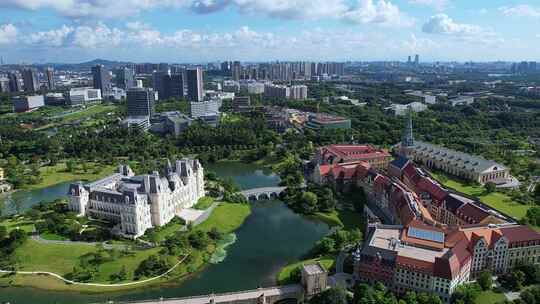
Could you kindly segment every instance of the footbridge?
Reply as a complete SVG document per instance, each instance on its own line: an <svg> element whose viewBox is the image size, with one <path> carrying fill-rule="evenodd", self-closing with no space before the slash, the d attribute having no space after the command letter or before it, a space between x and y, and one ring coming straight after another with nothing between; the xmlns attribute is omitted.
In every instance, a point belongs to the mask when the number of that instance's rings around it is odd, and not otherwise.
<svg viewBox="0 0 540 304"><path fill-rule="evenodd" d="M278 195L283 192L286 188L287 187L262 187L260 188L254 188L242 191L241 190L241 194L251 201L262 200L276 199L280 196Z"/></svg>
<svg viewBox="0 0 540 304"><path fill-rule="evenodd" d="M120 302L118 303L133 304L216 304L220 303L235 304L264 304L287 303L300 303L303 299L304 291L301 285L296 284L294 285L289 285L276 287L262 288L237 292L217 294L180 298L175 298L144 301L126 302Z"/></svg>

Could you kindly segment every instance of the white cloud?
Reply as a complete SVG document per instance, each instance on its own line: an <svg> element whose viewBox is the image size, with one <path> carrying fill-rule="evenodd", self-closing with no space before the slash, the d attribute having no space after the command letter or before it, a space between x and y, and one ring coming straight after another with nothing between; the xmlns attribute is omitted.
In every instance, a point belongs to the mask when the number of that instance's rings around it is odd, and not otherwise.
<svg viewBox="0 0 540 304"><path fill-rule="evenodd" d="M414 20L403 14L397 6L388 1L380 0L375 4L373 0L359 0L357 7L344 13L344 17L345 19L355 23L375 23L388 25L405 26L410 26L414 24Z"/></svg>
<svg viewBox="0 0 540 304"><path fill-rule="evenodd" d="M499 8L499 12L500 10L505 16L518 17L525 17L540 18L540 7L535 7L525 4L520 4L522 5L508 6L504 6Z"/></svg>
<svg viewBox="0 0 540 304"><path fill-rule="evenodd" d="M67 39L70 34L74 31L73 27L69 27L64 25L59 29L32 33L28 36L27 43L38 45L47 46L60 46L64 45L65 39Z"/></svg>
<svg viewBox="0 0 540 304"><path fill-rule="evenodd" d="M455 22L454 20L445 14L438 14L433 16L424 24L422 28L423 32L431 34L459 35L466 36L476 35L481 34L485 32L480 26L469 24L464 24Z"/></svg>
<svg viewBox="0 0 540 304"><path fill-rule="evenodd" d="M441 11L448 7L450 0L409 0L409 3L414 4L427 6L431 7L436 10Z"/></svg>
<svg viewBox="0 0 540 304"><path fill-rule="evenodd" d="M18 36L18 31L16 27L12 24L2 24L4 25L0 25L0 45L5 44L14 43Z"/></svg>
<svg viewBox="0 0 540 304"><path fill-rule="evenodd" d="M223 10L229 7L235 8L241 13L246 14L265 15L273 18L288 19L306 19L310 20L331 19L342 19L356 23L372 23L401 26L413 24L413 20L401 12L398 7L389 0L357 0L351 4L351 0L217 0L88 0L0 0L0 7L10 7L29 10L51 9L64 16L77 18L86 17L94 17L99 19L129 16L135 15L147 10L163 8L179 8L188 9L195 13L206 14Z"/></svg>
<svg viewBox="0 0 540 304"><path fill-rule="evenodd" d="M126 37L125 32L116 28L110 28L104 24L101 23L94 27L86 26L78 26L74 31L72 40L69 42L76 46L86 48L107 48L117 46L121 44L125 41Z"/></svg>

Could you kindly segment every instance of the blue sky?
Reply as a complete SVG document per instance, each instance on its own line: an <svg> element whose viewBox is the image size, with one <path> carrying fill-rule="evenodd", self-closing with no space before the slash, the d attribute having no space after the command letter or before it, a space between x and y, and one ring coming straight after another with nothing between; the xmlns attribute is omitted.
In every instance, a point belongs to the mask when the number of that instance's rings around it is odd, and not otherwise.
<svg viewBox="0 0 540 304"><path fill-rule="evenodd" d="M405 60L407 55L420 54L422 61L445 61L540 60L540 1L464 0L0 0L0 53L6 62L14 63L29 62L78 62L99 58L115 60L177 62L201 62L225 60L259 61L274 60Z"/></svg>

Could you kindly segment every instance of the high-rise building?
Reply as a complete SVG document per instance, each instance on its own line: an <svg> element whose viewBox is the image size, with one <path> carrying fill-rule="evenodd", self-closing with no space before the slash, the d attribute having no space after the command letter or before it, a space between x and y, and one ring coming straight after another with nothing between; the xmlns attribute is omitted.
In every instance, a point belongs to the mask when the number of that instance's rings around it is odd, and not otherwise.
<svg viewBox="0 0 540 304"><path fill-rule="evenodd" d="M127 99L127 116L151 116L154 114L155 98L155 94L153 89L147 88L132 88L126 91Z"/></svg>
<svg viewBox="0 0 540 304"><path fill-rule="evenodd" d="M415 65L419 65L419 55L417 54L415 55L415 59L414 63Z"/></svg>
<svg viewBox="0 0 540 304"><path fill-rule="evenodd" d="M174 98L179 99L184 98L184 79L182 73L167 75L164 82L165 95L164 98Z"/></svg>
<svg viewBox="0 0 540 304"><path fill-rule="evenodd" d="M110 77L109 76L107 69L102 65L97 65L93 67L92 66L93 84L93 88L102 90L101 91L102 98L108 95L111 89Z"/></svg>
<svg viewBox="0 0 540 304"><path fill-rule="evenodd" d="M240 80L241 76L241 71L242 69L240 61L234 61L232 65L231 70L233 80L237 81Z"/></svg>
<svg viewBox="0 0 540 304"><path fill-rule="evenodd" d="M4 77L0 78L0 92L5 93L9 93L10 91L9 78L5 78Z"/></svg>
<svg viewBox="0 0 540 304"><path fill-rule="evenodd" d="M225 73L230 73L231 69L231 62L227 61L225 61L221 63L221 71Z"/></svg>
<svg viewBox="0 0 540 304"><path fill-rule="evenodd" d="M36 70L32 68L28 68L23 70L22 74L23 74L24 87L24 91L27 92L35 92L39 90L39 85L38 76Z"/></svg>
<svg viewBox="0 0 540 304"><path fill-rule="evenodd" d="M8 74L9 82L9 86L10 92L19 92L21 89L21 85L20 79L21 79L19 74L15 72L13 72Z"/></svg>
<svg viewBox="0 0 540 304"><path fill-rule="evenodd" d="M126 67L115 70L115 78L117 87L121 88L126 90L136 86L135 83L135 73L133 69Z"/></svg>
<svg viewBox="0 0 540 304"><path fill-rule="evenodd" d="M410 55L409 55L407 60L407 64L410 65L412 63L412 59Z"/></svg>
<svg viewBox="0 0 540 304"><path fill-rule="evenodd" d="M47 83L47 88L50 90L54 90L55 88L54 75L54 71L52 67L50 67L45 70Z"/></svg>
<svg viewBox="0 0 540 304"><path fill-rule="evenodd" d="M189 101L193 101L198 102L203 101L204 97L203 78L203 73L202 68L198 67L194 69L190 69L186 71L187 81L187 87L188 91L187 93Z"/></svg>
<svg viewBox="0 0 540 304"><path fill-rule="evenodd" d="M154 90L158 93L158 99L161 100L166 98L165 85L166 80L167 82L167 78L170 74L171 73L167 70L168 71L154 71L152 75L152 86Z"/></svg>

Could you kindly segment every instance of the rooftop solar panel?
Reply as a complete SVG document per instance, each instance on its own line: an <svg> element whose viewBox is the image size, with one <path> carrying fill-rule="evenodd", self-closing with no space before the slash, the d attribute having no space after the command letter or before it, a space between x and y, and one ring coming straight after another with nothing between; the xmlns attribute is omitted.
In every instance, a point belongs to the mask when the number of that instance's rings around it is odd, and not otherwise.
<svg viewBox="0 0 540 304"><path fill-rule="evenodd" d="M409 237L430 241L441 243L444 243L444 234L441 232L431 230L427 230L413 227L409 227L408 231L407 233Z"/></svg>

